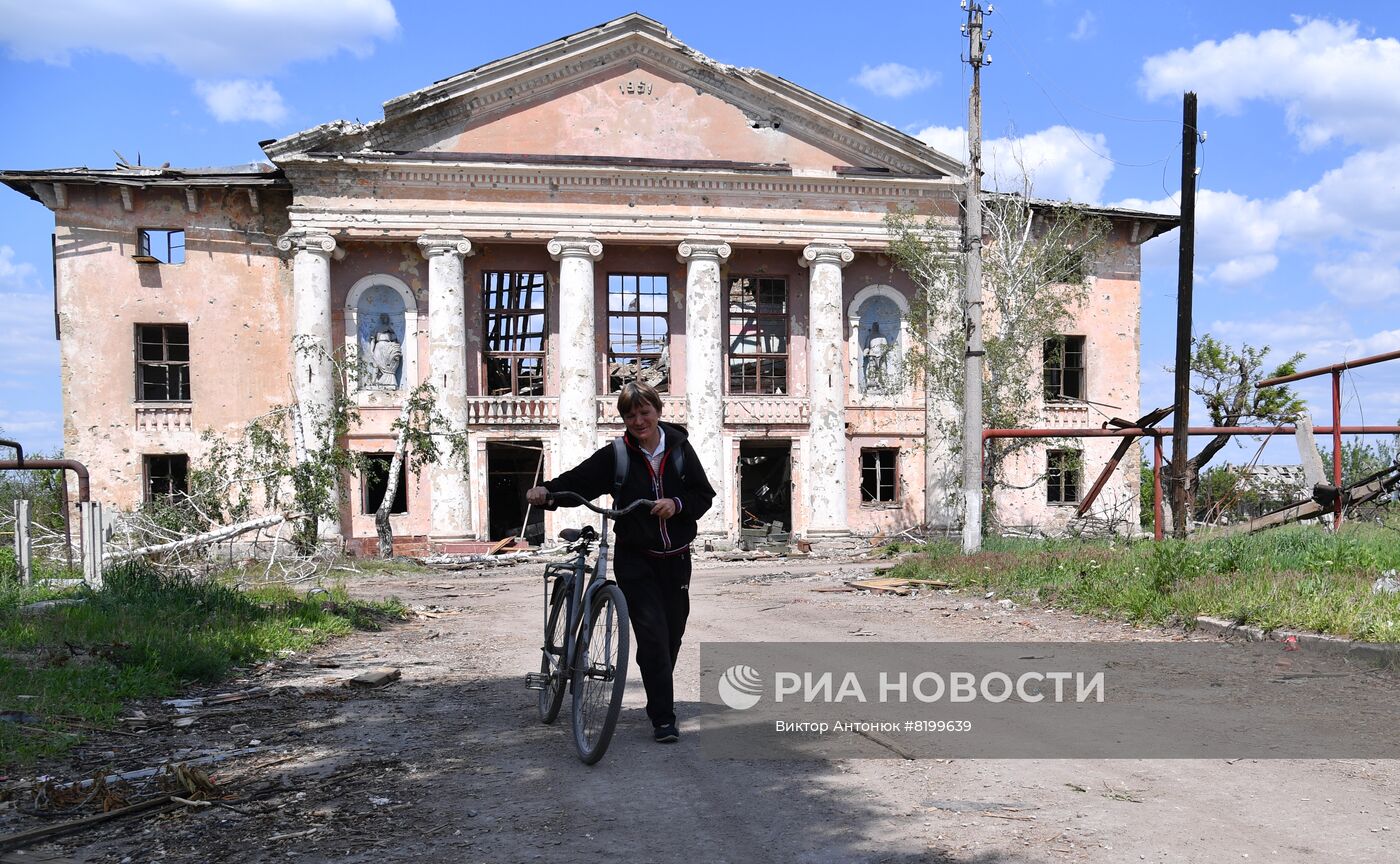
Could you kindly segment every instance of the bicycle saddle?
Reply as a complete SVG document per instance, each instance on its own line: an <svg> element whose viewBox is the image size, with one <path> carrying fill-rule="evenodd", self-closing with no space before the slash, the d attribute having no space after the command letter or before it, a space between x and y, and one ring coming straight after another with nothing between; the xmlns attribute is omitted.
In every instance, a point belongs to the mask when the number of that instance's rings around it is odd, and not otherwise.
<svg viewBox="0 0 1400 864"><path fill-rule="evenodd" d="M590 525L581 529L573 528L562 529L559 535L561 539L568 543L572 543L582 539L594 539L597 535L596 530Z"/></svg>

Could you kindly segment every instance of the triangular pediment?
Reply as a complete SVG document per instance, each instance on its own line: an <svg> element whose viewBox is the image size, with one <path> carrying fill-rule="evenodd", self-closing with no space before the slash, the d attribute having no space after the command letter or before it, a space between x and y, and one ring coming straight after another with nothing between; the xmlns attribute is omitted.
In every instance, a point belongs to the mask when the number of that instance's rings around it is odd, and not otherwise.
<svg viewBox="0 0 1400 864"><path fill-rule="evenodd" d="M570 157L660 160L682 164L779 164L800 172L829 172L841 166L932 178L962 176L962 164L903 133L772 75L714 62L675 39L660 23L635 14L472 70L385 103L385 119L367 125L332 123L268 144L265 149L274 161L307 152L351 152L515 155L566 160Z"/></svg>

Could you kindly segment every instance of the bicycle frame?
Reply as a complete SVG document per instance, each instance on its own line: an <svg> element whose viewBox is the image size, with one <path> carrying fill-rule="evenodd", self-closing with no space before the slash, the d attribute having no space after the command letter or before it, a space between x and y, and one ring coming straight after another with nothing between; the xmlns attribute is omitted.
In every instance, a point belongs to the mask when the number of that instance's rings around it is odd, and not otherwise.
<svg viewBox="0 0 1400 864"><path fill-rule="evenodd" d="M588 557L591 540L582 537L578 542L579 550L572 564L567 588L569 592L566 602L566 626L564 632L564 644L560 656L550 654L550 662L555 670L573 670L581 641L572 637L580 631L582 622L588 619L595 594L608 581L607 572L609 549L607 525L608 519L604 518L597 543L597 560L592 573L588 573ZM544 624L547 630L548 623L550 592L545 593ZM573 676L568 674L569 688L573 688ZM590 637L585 633L582 637L585 641Z"/></svg>
<svg viewBox="0 0 1400 864"><path fill-rule="evenodd" d="M650 507L655 502L644 500L635 501L622 511L596 507L578 497L585 507L604 516L597 542L598 554L591 576L585 581L588 568L587 559L591 540L584 535L578 540L579 550L573 563L566 603L566 627L559 657L547 652L553 671L558 672L562 669L573 673L579 648L586 647L591 634L581 633L582 622L589 620L594 597L605 584L611 581L607 576L607 567L609 558L608 521L640 507ZM548 630L550 594L547 590L545 595L544 616L544 629ZM572 692L575 677L570 673L566 679ZM546 570L547 575L563 567L556 564ZM604 651L610 651L612 646L607 644Z"/></svg>

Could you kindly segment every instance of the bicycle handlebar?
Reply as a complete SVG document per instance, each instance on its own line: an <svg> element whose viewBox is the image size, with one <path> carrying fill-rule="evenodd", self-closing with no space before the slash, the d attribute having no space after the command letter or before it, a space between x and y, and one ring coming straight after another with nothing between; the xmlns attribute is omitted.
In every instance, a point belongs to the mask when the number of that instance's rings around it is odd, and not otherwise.
<svg viewBox="0 0 1400 864"><path fill-rule="evenodd" d="M596 513L615 520L643 507L649 508L655 504L655 500L639 499L621 509L615 509L598 507L578 494L571 492L550 493L547 499L548 504L559 498L567 497L577 501L581 505Z"/></svg>

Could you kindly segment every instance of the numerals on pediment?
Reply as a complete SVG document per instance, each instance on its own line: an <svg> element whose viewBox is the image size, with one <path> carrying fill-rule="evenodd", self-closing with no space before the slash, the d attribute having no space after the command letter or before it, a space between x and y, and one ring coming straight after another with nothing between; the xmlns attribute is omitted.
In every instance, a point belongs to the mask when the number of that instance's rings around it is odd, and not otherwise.
<svg viewBox="0 0 1400 864"><path fill-rule="evenodd" d="M625 95L651 95L653 91L653 83L643 79L631 79L618 84L619 91Z"/></svg>

